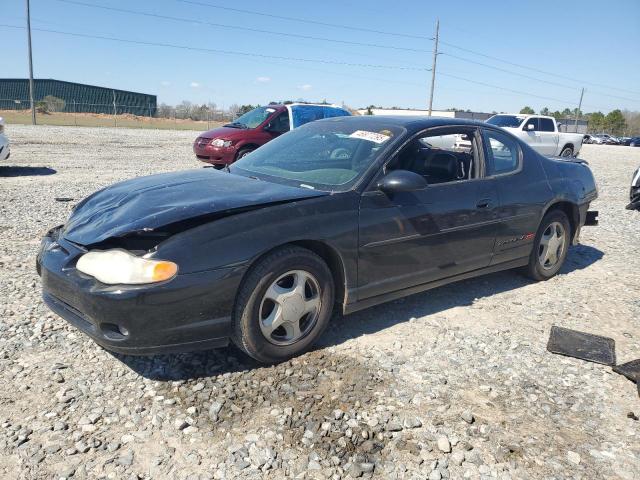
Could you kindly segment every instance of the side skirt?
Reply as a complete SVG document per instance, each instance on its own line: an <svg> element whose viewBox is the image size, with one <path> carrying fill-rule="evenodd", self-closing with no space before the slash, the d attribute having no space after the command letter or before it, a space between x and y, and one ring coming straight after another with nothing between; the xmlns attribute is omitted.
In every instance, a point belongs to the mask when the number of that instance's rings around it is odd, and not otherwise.
<svg viewBox="0 0 640 480"><path fill-rule="evenodd" d="M524 257L519 259L513 260L495 265L491 265L481 269L474 270L457 275L418 285L372 297L343 306L344 315L356 312L360 310L418 293L459 281L505 270L513 269L527 265L529 261L529 257Z"/></svg>

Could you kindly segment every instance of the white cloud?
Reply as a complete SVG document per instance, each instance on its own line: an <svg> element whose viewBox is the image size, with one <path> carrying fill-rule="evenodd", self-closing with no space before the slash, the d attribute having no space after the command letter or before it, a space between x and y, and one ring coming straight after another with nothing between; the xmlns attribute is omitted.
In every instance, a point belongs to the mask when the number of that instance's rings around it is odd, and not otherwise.
<svg viewBox="0 0 640 480"><path fill-rule="evenodd" d="M161 85L165 87L167 87L171 85L171 82L164 80L165 81L161 81Z"/></svg>
<svg viewBox="0 0 640 480"><path fill-rule="evenodd" d="M193 81L195 82L191 82L190 85L191 88L200 88L201 84L197 82Z"/></svg>
<svg viewBox="0 0 640 480"><path fill-rule="evenodd" d="M256 82L261 83L266 83L271 81L271 78L267 76L260 76L256 78Z"/></svg>
<svg viewBox="0 0 640 480"><path fill-rule="evenodd" d="M308 91L312 89L312 85L308 84L303 84L298 87L299 89L304 91Z"/></svg>

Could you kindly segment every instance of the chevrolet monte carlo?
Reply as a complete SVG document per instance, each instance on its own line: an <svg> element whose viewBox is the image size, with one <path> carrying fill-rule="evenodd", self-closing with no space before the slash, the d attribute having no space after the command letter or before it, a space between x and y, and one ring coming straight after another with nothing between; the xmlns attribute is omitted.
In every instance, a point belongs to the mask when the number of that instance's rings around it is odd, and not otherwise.
<svg viewBox="0 0 640 480"><path fill-rule="evenodd" d="M557 274L584 224L596 224L596 212L587 211L598 192L589 166L576 159L547 159L511 134L489 124L456 119L367 116L326 119L304 125L276 139L221 171L208 168L136 178L105 188L80 201L65 224L51 229L43 239L37 260L46 305L108 350L128 354L164 353L225 346L230 341L260 362L277 362L307 350L325 329L334 310L348 313L462 279L518 267L535 280L545 280Z"/></svg>

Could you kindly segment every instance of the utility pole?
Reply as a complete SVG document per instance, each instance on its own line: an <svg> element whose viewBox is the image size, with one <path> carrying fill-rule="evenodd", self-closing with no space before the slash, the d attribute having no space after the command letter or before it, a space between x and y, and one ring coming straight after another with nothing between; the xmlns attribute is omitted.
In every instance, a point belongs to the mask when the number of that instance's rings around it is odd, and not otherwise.
<svg viewBox="0 0 640 480"><path fill-rule="evenodd" d="M29 72L29 86L30 104L32 119L32 124L36 126L36 114L34 100L34 92L33 73L32 50L31 33L30 10L30 0L26 0L27 29L28 37L28 50Z"/></svg>
<svg viewBox="0 0 640 480"><path fill-rule="evenodd" d="M116 99L115 90L112 90L113 98L113 103L114 121L115 127L117 127L117 114Z"/></svg>
<svg viewBox="0 0 640 480"><path fill-rule="evenodd" d="M433 54L433 59L431 73L432 71L431 82L430 96L429 100L428 115L431 116L432 114L433 99L435 82L436 68L438 51L439 33L439 19L437 19L436 26L436 31L434 47Z"/></svg>
<svg viewBox="0 0 640 480"><path fill-rule="evenodd" d="M574 125L575 131L574 133L578 133L577 131L578 119L581 109L582 102L584 93L584 86L581 91L580 99L578 109L576 110L575 121Z"/></svg>

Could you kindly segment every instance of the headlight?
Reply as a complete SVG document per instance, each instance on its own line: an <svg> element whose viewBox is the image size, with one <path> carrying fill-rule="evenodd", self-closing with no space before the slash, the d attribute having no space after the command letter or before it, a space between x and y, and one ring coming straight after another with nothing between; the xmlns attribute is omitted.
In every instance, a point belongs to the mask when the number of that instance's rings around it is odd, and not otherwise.
<svg viewBox="0 0 640 480"><path fill-rule="evenodd" d="M171 279L177 274L178 267L174 262L148 259L136 256L124 250L109 250L107 251L91 251L81 256L77 263L76 268L80 271L95 278L104 284L142 284L158 282Z"/></svg>
<svg viewBox="0 0 640 480"><path fill-rule="evenodd" d="M232 142L231 140L215 139L213 140L212 140L210 144L215 147L227 147L231 146Z"/></svg>

